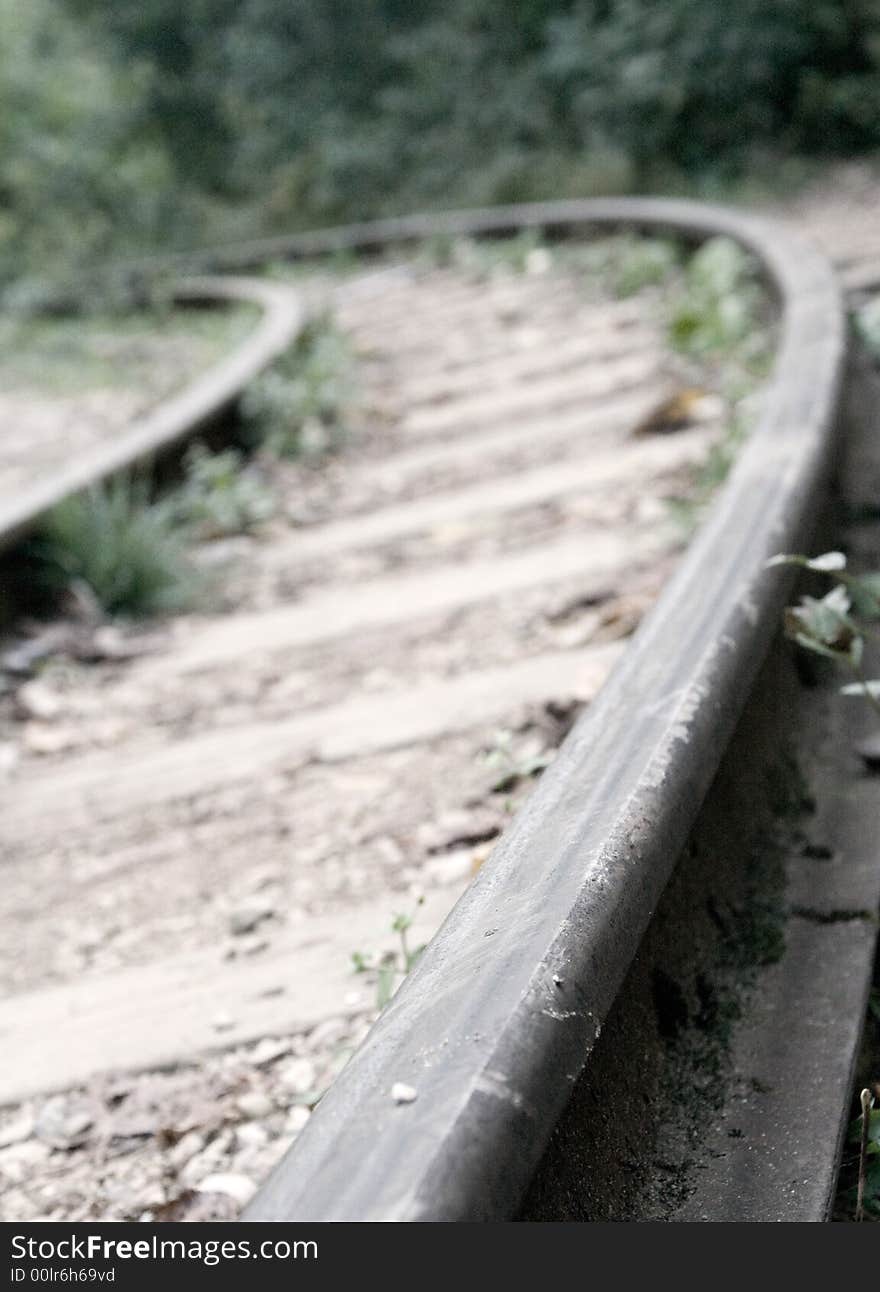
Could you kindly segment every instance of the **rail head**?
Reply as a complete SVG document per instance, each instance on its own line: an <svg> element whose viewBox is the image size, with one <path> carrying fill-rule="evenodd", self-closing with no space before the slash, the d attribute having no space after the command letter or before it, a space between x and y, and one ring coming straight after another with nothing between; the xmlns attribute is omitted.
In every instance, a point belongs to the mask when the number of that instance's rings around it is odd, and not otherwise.
<svg viewBox="0 0 880 1292"><path fill-rule="evenodd" d="M593 1047L704 798L775 629L791 581L784 572L766 572L767 557L808 542L812 511L829 473L846 334L841 296L829 265L813 247L762 218L685 202L637 199L556 203L395 221L296 238L301 254L342 247L368 247L439 233L499 233L532 226L557 231L613 226L664 229L695 240L721 234L734 238L756 255L780 302L779 342L758 423L700 533L594 704L580 719L525 806L284 1159L246 1211L244 1219L497 1220L513 1215ZM396 1104L390 1092L397 1082L415 1089L414 1101Z"/></svg>
<svg viewBox="0 0 880 1292"><path fill-rule="evenodd" d="M302 326L304 314L298 293L290 286L254 278L206 277L182 280L172 286L172 297L179 302L246 303L258 307L262 318L243 341L182 390L130 424L117 438L99 443L46 478L32 484L13 497L0 499L0 550L10 546L38 522L51 509L66 498L153 457L193 434L235 401L249 382L269 365L291 344Z"/></svg>

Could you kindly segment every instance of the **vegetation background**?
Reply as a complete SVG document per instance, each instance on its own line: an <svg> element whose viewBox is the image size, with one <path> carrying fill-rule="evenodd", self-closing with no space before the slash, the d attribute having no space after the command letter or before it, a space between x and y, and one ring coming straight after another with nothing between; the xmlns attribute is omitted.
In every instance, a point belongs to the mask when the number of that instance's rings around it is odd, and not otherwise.
<svg viewBox="0 0 880 1292"><path fill-rule="evenodd" d="M423 207L658 189L712 191L750 177L794 175L804 159L880 149L880 0L537 0L186 0L0 0L0 289L137 250L168 248Z"/></svg>

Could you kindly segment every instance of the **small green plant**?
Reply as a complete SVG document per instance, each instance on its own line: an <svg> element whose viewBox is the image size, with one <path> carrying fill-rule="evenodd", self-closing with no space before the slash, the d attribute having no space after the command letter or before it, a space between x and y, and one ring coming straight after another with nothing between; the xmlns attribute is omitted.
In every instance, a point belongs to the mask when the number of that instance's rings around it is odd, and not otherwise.
<svg viewBox="0 0 880 1292"><path fill-rule="evenodd" d="M671 497L666 500L670 513L685 535L689 535L695 529L716 491L726 479L735 461L740 448L748 433L748 423L744 417L735 414L725 428L721 438L711 445L706 457L695 470L687 493L680 497Z"/></svg>
<svg viewBox="0 0 880 1292"><path fill-rule="evenodd" d="M746 348L757 350L764 347L757 326L762 296L753 260L737 244L728 238L718 237L709 240L694 253L686 267L682 289L674 302L668 322L668 332L673 345L686 354L704 356Z"/></svg>
<svg viewBox="0 0 880 1292"><path fill-rule="evenodd" d="M398 935L399 948L377 955L358 951L352 952L352 962L355 973L374 975L376 983L376 1006L379 1011L383 1010L390 1000L399 984L415 965L424 950L424 944L414 948L410 948L408 935L415 916L396 912L392 918L391 931ZM425 899L419 898L417 905L421 906Z"/></svg>
<svg viewBox="0 0 880 1292"><path fill-rule="evenodd" d="M271 517L275 505L273 496L254 467L245 464L241 453L234 449L212 454L204 445L196 444L188 452L185 459L185 480L171 497L170 506L176 520L203 540L251 531Z"/></svg>
<svg viewBox="0 0 880 1292"><path fill-rule="evenodd" d="M63 501L49 514L31 548L36 561L37 577L48 589L57 591L78 579L86 583L106 613L137 617L183 609L192 602L201 584L187 556L184 537L167 502L151 501L146 480L119 477Z"/></svg>
<svg viewBox="0 0 880 1292"><path fill-rule="evenodd" d="M328 313L317 315L303 328L291 349L266 372L254 380L244 394L241 405L242 417L253 429L259 442L270 453L283 457L321 457L340 448L347 435L349 418L354 402L353 356L350 344Z"/></svg>
<svg viewBox="0 0 880 1292"><path fill-rule="evenodd" d="M532 755L520 755L514 750L512 732L504 730L495 732L493 746L482 754L484 765L497 771L497 777L493 782L491 788L492 792L507 793L523 782L539 775L543 772L552 760L553 754L546 750Z"/></svg>
<svg viewBox="0 0 880 1292"><path fill-rule="evenodd" d="M880 571L856 575L848 572L846 557L842 552L832 551L813 558L797 555L779 554L767 562L768 567L790 565L821 574L833 580L834 586L823 598L804 596L797 605L786 609L784 619L785 634L803 648L841 665L858 679L843 686L842 695L866 697L880 712L880 679L867 679L863 671L863 659L866 639L879 636L869 623L880 619Z"/></svg>

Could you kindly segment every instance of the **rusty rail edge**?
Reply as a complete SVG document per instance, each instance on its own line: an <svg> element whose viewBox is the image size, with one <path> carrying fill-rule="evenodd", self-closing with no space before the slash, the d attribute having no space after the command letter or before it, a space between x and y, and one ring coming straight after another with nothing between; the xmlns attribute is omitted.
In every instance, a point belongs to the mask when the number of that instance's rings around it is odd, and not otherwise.
<svg viewBox="0 0 880 1292"><path fill-rule="evenodd" d="M779 342L759 421L701 531L599 696L575 727L535 791L360 1048L320 1104L296 1143L245 1212L244 1219L499 1220L514 1215L636 952L719 763L777 626L791 580L784 572L767 573L765 559L781 550L798 550L809 540L812 513L828 481L845 345L843 304L831 268L813 247L762 218L685 202L631 199L557 203L383 222L274 242L274 254L312 254L447 233L500 233L531 227L560 231L607 225L667 230L694 240L720 234L736 239L758 258L781 303ZM389 1091L399 1081L415 1088L415 1102L396 1105Z"/></svg>
<svg viewBox="0 0 880 1292"><path fill-rule="evenodd" d="M256 278L192 278L173 285L172 296L179 301L242 302L258 306L262 313L261 321L234 351L220 359L181 392L162 402L153 410L132 422L115 440L101 443L47 478L24 489L14 498L0 500L0 549L10 546L47 512L65 498L156 455L197 431L236 400L246 385L287 348L302 326L303 311L295 289Z"/></svg>

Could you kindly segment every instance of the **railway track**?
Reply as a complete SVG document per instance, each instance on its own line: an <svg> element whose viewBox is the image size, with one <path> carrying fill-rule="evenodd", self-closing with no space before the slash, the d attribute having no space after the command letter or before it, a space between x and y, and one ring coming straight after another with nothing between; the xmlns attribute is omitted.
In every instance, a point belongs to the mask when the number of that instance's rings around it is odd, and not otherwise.
<svg viewBox="0 0 880 1292"><path fill-rule="evenodd" d="M554 274L473 287L440 270L425 284L399 263L330 290L344 326L374 344L366 359L380 399L400 398L372 453L311 491L312 523L258 555L252 605L218 623L184 622L160 656L137 666L127 701L135 732L125 743L30 772L6 814L7 847L20 855L20 888L51 894L65 868L59 861L33 876L33 859L59 829L84 883L155 860L159 880L115 894L135 926L182 855L163 842L172 832L212 854L218 873L195 866L190 906L232 881L255 847L305 849L322 800L353 803L325 851L317 899L289 886L284 895L312 917L245 961L218 966L214 915L201 911L203 949L145 967L136 947L100 978L24 979L0 1007L0 1023L20 1059L1 1087L6 1103L93 1080L97 1068L142 1069L320 1024L346 986L327 972L310 930L338 922L335 893L347 890L345 843L390 846L380 803L404 789L406 832L434 819L427 851L444 882L428 886L423 932L431 934L471 875L479 835L494 839L506 813L481 809L460 823L482 734L530 703L522 731L562 747L403 984L244 1214L249 1219L822 1219L829 1215L872 964L878 904L876 786L850 752L859 718L843 711L827 678L808 686L776 634L792 580L764 568L776 551L809 549L824 535L876 563L874 526L862 523L880 473L871 440L876 378L856 362L843 384L846 344L842 294L816 247L772 221L671 201L560 203L392 222L229 249L183 267L213 273L340 250L372 250L438 234L491 236L534 227L554 236L610 227L669 232L693 242L723 233L755 254L779 302L776 359L755 429L697 537L681 560L645 505L611 516L607 493L635 476L649 501L706 451L711 425L652 439L632 436L669 387L660 338L636 303L583 302ZM256 300L265 320L243 350L113 446L0 509L10 541L58 498L198 429L284 348L301 322L301 287L213 276L187 285L189 295ZM138 692L180 716L202 686L223 709L220 721L193 708L183 738L138 734ZM399 854L360 868L359 939L381 912L362 892L380 876L427 878ZM871 248L856 221L844 271L858 291L872 285ZM620 586L621 633L578 621ZM309 704L278 676L293 663L322 701ZM267 703L216 679L248 671ZM387 662L386 675L364 674L363 651ZM570 701L589 705L566 736ZM341 586L322 588L331 561ZM229 1007L222 1029L209 1001ZM657 601L630 643L625 633ZM454 632L470 643L456 663ZM290 980L310 965L308 990ZM157 946L173 946L171 918Z"/></svg>

